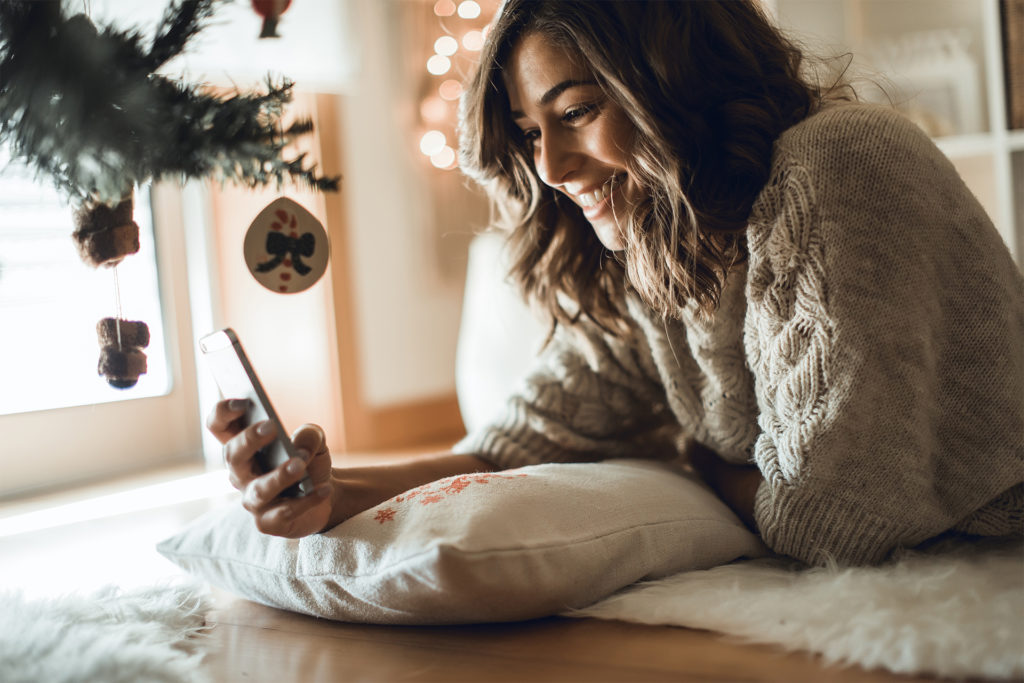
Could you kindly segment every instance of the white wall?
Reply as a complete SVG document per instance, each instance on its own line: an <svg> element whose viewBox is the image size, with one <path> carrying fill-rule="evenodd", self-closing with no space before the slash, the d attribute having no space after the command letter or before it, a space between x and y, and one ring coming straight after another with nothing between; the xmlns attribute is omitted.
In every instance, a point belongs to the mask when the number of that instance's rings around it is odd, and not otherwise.
<svg viewBox="0 0 1024 683"><path fill-rule="evenodd" d="M461 282L451 282L438 272L435 254L432 200L418 166L421 160L409 134L407 111L401 104L402 54L398 41L397 0L362 0L352 6L352 18L359 27L355 75L345 99L342 127L345 164L343 186L349 213L349 242L359 350L365 400L372 407L454 393L454 352L458 330L462 291Z"/></svg>

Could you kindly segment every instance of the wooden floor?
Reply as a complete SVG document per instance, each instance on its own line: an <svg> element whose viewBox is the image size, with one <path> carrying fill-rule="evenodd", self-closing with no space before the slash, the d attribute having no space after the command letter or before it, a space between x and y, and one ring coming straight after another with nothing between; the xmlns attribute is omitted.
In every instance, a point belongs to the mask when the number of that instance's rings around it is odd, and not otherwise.
<svg viewBox="0 0 1024 683"><path fill-rule="evenodd" d="M611 621L551 618L532 622L451 627L385 627L336 623L272 609L215 590L215 608L209 619L212 650L203 663L213 682L305 683L347 681L530 682L727 681L914 681L927 680L853 668L824 667L815 656L784 653L772 648L739 644L717 634L681 628L648 626ZM198 469L171 472L133 484L146 486L141 505L125 493L107 489L87 495L80 492L0 507L0 586L22 589L30 595L49 595L88 590L113 583L127 588L152 584L179 572L153 550L154 544L209 508L234 500L216 474L196 477ZM156 504L146 502L171 485L166 480L187 476L188 500ZM104 514L88 506L98 492L116 507ZM63 505L54 519L39 521L28 515ZM128 504L140 509L122 512Z"/></svg>

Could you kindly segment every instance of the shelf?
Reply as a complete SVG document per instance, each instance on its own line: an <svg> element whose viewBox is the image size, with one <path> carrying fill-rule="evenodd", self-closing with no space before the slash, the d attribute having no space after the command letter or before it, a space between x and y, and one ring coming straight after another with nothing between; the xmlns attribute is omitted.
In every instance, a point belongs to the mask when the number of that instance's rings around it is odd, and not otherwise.
<svg viewBox="0 0 1024 683"><path fill-rule="evenodd" d="M935 138L934 142L949 158L956 159L973 157L993 154L1002 147L990 133L975 134ZM1006 133L1004 146L1012 152L1019 152L1024 151L1024 130L1011 130Z"/></svg>
<svg viewBox="0 0 1024 683"><path fill-rule="evenodd" d="M937 146L951 159L965 158L992 154L996 149L992 134L986 133L976 133L978 134L958 135L938 138L934 140Z"/></svg>
<svg viewBox="0 0 1024 683"><path fill-rule="evenodd" d="M1007 141L1007 145L1010 151L1015 152L1024 151L1024 130L1013 130L1008 132Z"/></svg>

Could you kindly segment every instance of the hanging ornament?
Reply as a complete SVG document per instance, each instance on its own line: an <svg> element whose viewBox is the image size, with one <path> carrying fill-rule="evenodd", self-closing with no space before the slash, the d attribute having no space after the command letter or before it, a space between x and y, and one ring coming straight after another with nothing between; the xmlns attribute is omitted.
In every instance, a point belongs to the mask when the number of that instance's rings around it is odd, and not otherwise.
<svg viewBox="0 0 1024 683"><path fill-rule="evenodd" d="M323 224L301 206L286 197L282 197L273 201L256 216L246 233L246 238L242 248L249 270L258 283L272 292L284 294L294 294L310 288L318 281L327 269L327 264L331 249Z"/></svg>
<svg viewBox="0 0 1024 683"><path fill-rule="evenodd" d="M147 358L142 349L148 346L150 339L149 327L144 322L124 320L119 318L104 318L97 323L97 334L101 350L97 373L104 376L110 385L119 389L125 389L134 386L138 381L139 376L147 372Z"/></svg>
<svg viewBox="0 0 1024 683"><path fill-rule="evenodd" d="M291 0L252 0L252 6L256 13L263 17L263 21L259 38L275 38L280 37L276 30L279 17L288 9L291 4Z"/></svg>
<svg viewBox="0 0 1024 683"><path fill-rule="evenodd" d="M326 232L319 220L303 207L289 198L282 197L273 201L258 214L248 229L243 244L243 252L246 263L254 278L266 288L279 293L297 293L307 289L317 282L326 270L330 250Z"/></svg>
<svg viewBox="0 0 1024 683"><path fill-rule="evenodd" d="M73 214L75 227L73 237L83 261L93 267L105 266L110 267L116 266L125 256L137 253L140 247L139 240L139 227L133 220L133 194L130 192L122 197L121 201L112 206L90 198L80 204Z"/></svg>
<svg viewBox="0 0 1024 683"><path fill-rule="evenodd" d="M139 227L133 219L134 194L129 190L117 204L109 205L92 198L80 203L74 214L75 230L72 235L83 261L94 268L103 267L110 268L113 274L117 317L100 319L96 327L100 348L98 374L105 377L110 386L120 389L129 388L137 384L139 376L147 372L147 358L142 349L148 346L150 338L147 323L122 319L120 291L117 268L125 256L137 253L140 249Z"/></svg>

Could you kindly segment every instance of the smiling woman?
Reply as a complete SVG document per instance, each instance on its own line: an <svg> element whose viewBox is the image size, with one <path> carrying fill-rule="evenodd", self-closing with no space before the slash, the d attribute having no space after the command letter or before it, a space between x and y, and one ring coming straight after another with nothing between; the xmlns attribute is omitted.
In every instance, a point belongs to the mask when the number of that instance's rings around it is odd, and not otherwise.
<svg viewBox="0 0 1024 683"><path fill-rule="evenodd" d="M638 203L640 188L628 171L628 161L632 154L633 128L622 107L607 97L577 55L534 33L524 37L511 56L511 67L505 75L513 121L522 129L523 139L532 152L537 173L542 182L567 196L579 206L603 246L612 252L624 249L622 228L632 207Z"/></svg>
<svg viewBox="0 0 1024 683"><path fill-rule="evenodd" d="M553 322L547 347L499 414L442 455L395 468L334 468L323 438L310 429L297 437L309 454L265 475L253 472L253 457L272 435L236 423L239 411L222 402L210 418L210 431L225 445L231 475L258 530L291 538L326 531L394 495L442 476L555 463L635 458L684 460L774 552L812 565L881 563L894 553L953 535L1020 535L1024 508L1020 455L1024 447L1024 281L984 210L927 134L889 107L861 104L842 80L823 85L803 67L803 53L765 16L756 0L672 2L560 0L506 0L483 45L479 69L461 96L461 168L487 189L511 243L513 278ZM308 471L322 497L296 502L278 496Z"/></svg>

